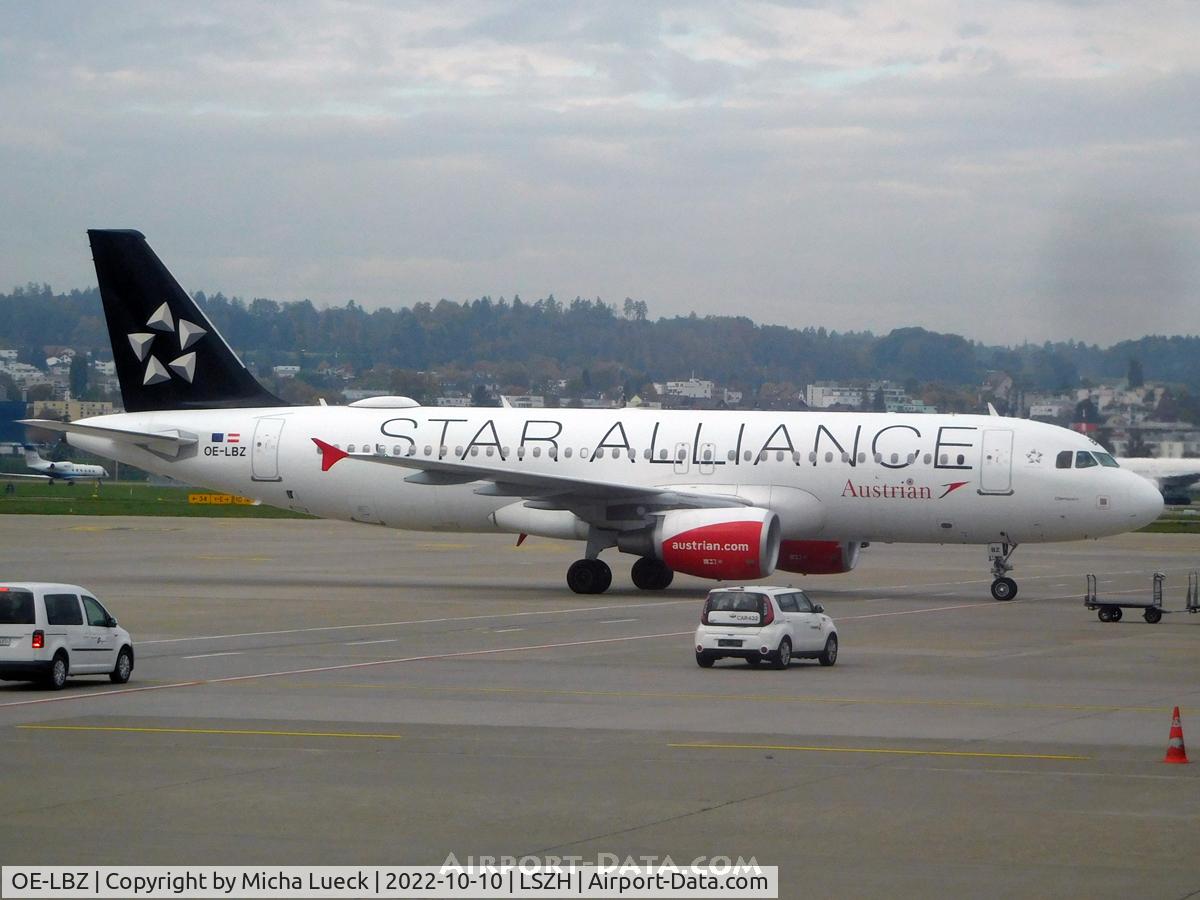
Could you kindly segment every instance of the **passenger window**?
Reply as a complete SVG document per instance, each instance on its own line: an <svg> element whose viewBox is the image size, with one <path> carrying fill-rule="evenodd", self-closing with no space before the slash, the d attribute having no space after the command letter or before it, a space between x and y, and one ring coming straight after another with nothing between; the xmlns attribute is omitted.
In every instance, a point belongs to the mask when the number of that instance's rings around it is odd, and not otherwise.
<svg viewBox="0 0 1200 900"><path fill-rule="evenodd" d="M1072 451L1066 450L1058 453L1056 457L1056 468L1061 469L1067 469L1071 468L1073 455Z"/></svg>
<svg viewBox="0 0 1200 900"><path fill-rule="evenodd" d="M1082 469L1099 465L1089 451L1076 451L1075 467Z"/></svg>
<svg viewBox="0 0 1200 900"><path fill-rule="evenodd" d="M347 452L352 454L356 452L356 444L349 444L347 447Z"/></svg>
<svg viewBox="0 0 1200 900"><path fill-rule="evenodd" d="M88 625L106 627L108 620L108 614L99 603L93 598L85 595L81 597L87 614Z"/></svg>
<svg viewBox="0 0 1200 900"><path fill-rule="evenodd" d="M782 612L799 612L795 594L790 593L777 596L776 600L779 607Z"/></svg>
<svg viewBox="0 0 1200 900"><path fill-rule="evenodd" d="M48 625L83 625L83 620L78 598L73 594L46 594L45 603Z"/></svg>

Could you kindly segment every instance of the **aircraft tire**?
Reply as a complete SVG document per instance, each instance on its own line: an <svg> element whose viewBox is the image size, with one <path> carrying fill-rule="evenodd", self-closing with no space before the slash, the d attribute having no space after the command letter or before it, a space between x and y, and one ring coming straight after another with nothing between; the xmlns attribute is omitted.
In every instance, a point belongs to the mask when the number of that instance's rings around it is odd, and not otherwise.
<svg viewBox="0 0 1200 900"><path fill-rule="evenodd" d="M994 599L998 601L1008 601L1014 599L1018 592L1018 584L1011 578L1004 577L994 580L991 586L991 593Z"/></svg>
<svg viewBox="0 0 1200 900"><path fill-rule="evenodd" d="M580 594L596 594L603 593L611 584L612 577L611 570L603 561L596 559L581 559L573 563L568 570L567 577L567 584L573 592Z"/></svg>
<svg viewBox="0 0 1200 900"><path fill-rule="evenodd" d="M642 590L662 590L669 586L673 578L673 570L660 561L647 557L640 557L633 565L631 572L632 581L636 587Z"/></svg>

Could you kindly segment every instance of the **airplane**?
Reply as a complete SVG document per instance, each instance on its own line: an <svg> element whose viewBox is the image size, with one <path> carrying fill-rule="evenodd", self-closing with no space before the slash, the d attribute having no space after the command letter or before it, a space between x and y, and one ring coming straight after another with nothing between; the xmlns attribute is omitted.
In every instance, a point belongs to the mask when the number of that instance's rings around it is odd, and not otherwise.
<svg viewBox="0 0 1200 900"><path fill-rule="evenodd" d="M1188 504L1192 501L1188 494L1188 490L1195 482L1200 481L1200 459L1172 458L1117 458L1121 467L1142 476L1155 484L1163 495L1166 503Z"/></svg>
<svg viewBox="0 0 1200 900"><path fill-rule="evenodd" d="M759 580L775 571L833 575L854 569L869 542L988 545L994 599L1011 600L1018 592L1011 557L1020 543L1091 539L1138 529L1162 512L1162 496L1148 481L1123 469L1091 439L1058 426L1014 418L968 415L619 409L426 408L406 397L374 397L342 406L289 406L261 386L136 230L88 231L126 412L70 422L26 421L65 434L70 444L176 479L322 517L413 530L513 533L582 542L583 554L567 571L567 586L578 594L603 593L613 576L600 554L609 549L635 555L631 581L642 590L663 590L677 572L723 581Z"/></svg>
<svg viewBox="0 0 1200 900"><path fill-rule="evenodd" d="M25 465L36 474L5 473L2 480L29 480L46 481L52 484L57 480L66 482L69 486L80 480L99 480L110 477L107 471L103 466L88 464L79 464L68 461L49 461L42 458L36 448L30 445L24 445Z"/></svg>

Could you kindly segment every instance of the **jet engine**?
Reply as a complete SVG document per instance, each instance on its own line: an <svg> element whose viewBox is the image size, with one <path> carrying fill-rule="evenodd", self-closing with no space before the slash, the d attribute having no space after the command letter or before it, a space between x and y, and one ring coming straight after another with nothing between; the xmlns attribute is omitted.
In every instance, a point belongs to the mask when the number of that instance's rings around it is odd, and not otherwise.
<svg viewBox="0 0 1200 900"><path fill-rule="evenodd" d="M861 543L856 541L786 540L782 542L777 565L780 570L805 574L839 574L852 570L858 562Z"/></svg>
<svg viewBox="0 0 1200 900"><path fill-rule="evenodd" d="M617 536L620 550L661 560L672 570L706 578L722 580L748 580L766 576L774 570L780 547L780 524L777 514L767 509L749 507L733 509L674 510L662 514L651 528L638 532L627 532Z"/></svg>

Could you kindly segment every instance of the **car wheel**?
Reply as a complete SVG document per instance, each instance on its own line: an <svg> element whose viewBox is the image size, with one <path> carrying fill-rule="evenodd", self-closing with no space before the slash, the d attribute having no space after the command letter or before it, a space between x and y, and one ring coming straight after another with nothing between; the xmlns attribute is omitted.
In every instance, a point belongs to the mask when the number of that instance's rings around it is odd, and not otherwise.
<svg viewBox="0 0 1200 900"><path fill-rule="evenodd" d="M714 665L715 659L714 655L708 652L697 652L695 653L697 665L703 668L710 668Z"/></svg>
<svg viewBox="0 0 1200 900"><path fill-rule="evenodd" d="M61 690L65 685L69 671L69 664L66 655L60 652L54 656L51 668L46 677L46 686L52 690Z"/></svg>
<svg viewBox="0 0 1200 900"><path fill-rule="evenodd" d="M114 669L110 674L110 679L113 683L122 684L129 682L133 667L133 663L132 656L128 648L122 648L118 656Z"/></svg>
<svg viewBox="0 0 1200 900"><path fill-rule="evenodd" d="M747 664L752 667L758 667L761 663L762 659L761 656L754 655L756 656L751 656L744 658Z"/></svg>
<svg viewBox="0 0 1200 900"><path fill-rule="evenodd" d="M1156 624L1162 619L1162 612L1159 608L1151 607L1145 610L1143 614L1145 621L1149 624Z"/></svg>
<svg viewBox="0 0 1200 900"><path fill-rule="evenodd" d="M836 663L838 655L838 639L836 634L830 634L826 642L825 647L821 654L817 657L821 666L832 666Z"/></svg>
<svg viewBox="0 0 1200 900"><path fill-rule="evenodd" d="M773 656L773 662L774 668L782 670L787 669L790 663L792 647L789 638L784 637L781 641L777 650Z"/></svg>

